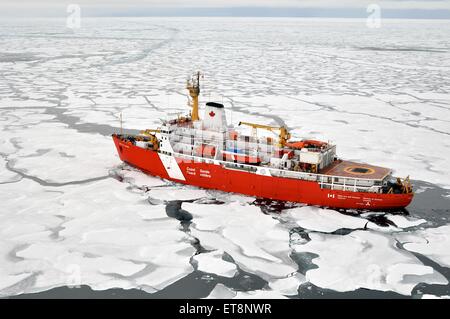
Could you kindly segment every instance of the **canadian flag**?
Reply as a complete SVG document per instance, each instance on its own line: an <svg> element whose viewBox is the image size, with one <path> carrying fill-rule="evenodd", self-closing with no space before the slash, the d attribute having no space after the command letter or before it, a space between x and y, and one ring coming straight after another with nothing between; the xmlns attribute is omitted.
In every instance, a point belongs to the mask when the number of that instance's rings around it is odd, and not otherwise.
<svg viewBox="0 0 450 319"><path fill-rule="evenodd" d="M203 129L208 130L217 131L221 131L227 129L226 119L224 111L224 107L222 104L213 102L207 102L204 112L205 115L203 121Z"/></svg>

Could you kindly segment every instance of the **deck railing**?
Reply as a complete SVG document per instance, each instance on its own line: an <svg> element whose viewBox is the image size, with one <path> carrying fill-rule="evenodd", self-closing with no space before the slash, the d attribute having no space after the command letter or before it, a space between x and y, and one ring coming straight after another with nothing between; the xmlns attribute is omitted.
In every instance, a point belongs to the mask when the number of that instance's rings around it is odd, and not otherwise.
<svg viewBox="0 0 450 319"><path fill-rule="evenodd" d="M352 191L355 192L361 192L380 193L382 188L380 179L357 178L302 172L289 170L272 167L266 167L272 176L297 179L315 182L319 183L320 187L324 189ZM174 155L178 157L197 162L212 163L220 164L228 169L235 169L242 170L253 173L256 173L258 166L240 163L225 161L218 159L217 153L215 159L197 156L193 154L193 148L191 154L185 154L175 151ZM193 144L205 142L202 130L194 128L183 128L177 130L176 134L171 134L169 139L172 142L194 146ZM208 136L208 144L218 144L223 143L225 139L212 136ZM251 141L238 140L238 143L261 144L265 144L257 141L250 137ZM185 144L182 140L186 140Z"/></svg>
<svg viewBox="0 0 450 319"><path fill-rule="evenodd" d="M325 189L350 191L357 192L364 192L377 193L381 192L382 185L375 185L375 182L380 182L382 181L377 179L355 178L320 174L292 171L270 167L266 167L272 176L297 179L315 182L319 183L320 187ZM215 159L211 159L174 152L174 156L196 162L200 162L213 164L219 164L227 168L243 170L250 172L256 173L258 166L224 161ZM338 179L338 183L334 181Z"/></svg>

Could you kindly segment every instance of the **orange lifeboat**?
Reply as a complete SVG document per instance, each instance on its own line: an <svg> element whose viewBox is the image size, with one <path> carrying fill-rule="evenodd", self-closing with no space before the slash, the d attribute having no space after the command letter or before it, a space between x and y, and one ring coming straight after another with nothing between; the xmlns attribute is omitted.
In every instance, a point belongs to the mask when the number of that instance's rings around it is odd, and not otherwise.
<svg viewBox="0 0 450 319"><path fill-rule="evenodd" d="M237 140L238 136L238 132L234 131L230 131L229 134L230 139L233 140Z"/></svg>
<svg viewBox="0 0 450 319"><path fill-rule="evenodd" d="M305 147L305 143L302 141L296 141L294 142L290 142L286 143L286 147L294 149L300 149Z"/></svg>
<svg viewBox="0 0 450 319"><path fill-rule="evenodd" d="M216 153L216 149L215 147L210 145L202 144L196 149L196 153L198 156L207 157L214 157Z"/></svg>
<svg viewBox="0 0 450 319"><path fill-rule="evenodd" d="M327 144L326 142L315 140L304 140L303 142L309 146L322 147Z"/></svg>
<svg viewBox="0 0 450 319"><path fill-rule="evenodd" d="M303 141L298 141L290 142L286 143L286 147L294 149L300 149L304 148L311 147L311 146L320 148L327 144L328 143L316 140L301 140Z"/></svg>
<svg viewBox="0 0 450 319"><path fill-rule="evenodd" d="M222 153L223 159L227 161L240 163L247 164L254 164L258 165L261 163L261 159L259 157L236 152L224 151L222 151Z"/></svg>

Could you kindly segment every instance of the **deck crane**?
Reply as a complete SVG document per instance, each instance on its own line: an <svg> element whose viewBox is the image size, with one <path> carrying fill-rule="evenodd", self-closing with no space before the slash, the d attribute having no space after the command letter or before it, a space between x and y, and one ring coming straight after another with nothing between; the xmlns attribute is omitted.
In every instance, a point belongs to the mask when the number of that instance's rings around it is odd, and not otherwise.
<svg viewBox="0 0 450 319"><path fill-rule="evenodd" d="M145 129L147 130L140 131L140 134L148 136L151 135L155 135L151 133L158 133L162 132L158 129Z"/></svg>
<svg viewBox="0 0 450 319"><path fill-rule="evenodd" d="M145 129L147 130L140 131L140 135L144 136L152 143L154 151L155 150L159 150L159 141L155 134L153 133L158 133L162 132L158 129Z"/></svg>
<svg viewBox="0 0 450 319"><path fill-rule="evenodd" d="M285 126L277 127L252 123L246 122L239 122L239 125L244 125L252 127L254 129L260 128L274 132L275 131L279 131L279 140L278 145L279 147L283 147L287 144L286 143L291 137L290 133L289 133L287 128Z"/></svg>

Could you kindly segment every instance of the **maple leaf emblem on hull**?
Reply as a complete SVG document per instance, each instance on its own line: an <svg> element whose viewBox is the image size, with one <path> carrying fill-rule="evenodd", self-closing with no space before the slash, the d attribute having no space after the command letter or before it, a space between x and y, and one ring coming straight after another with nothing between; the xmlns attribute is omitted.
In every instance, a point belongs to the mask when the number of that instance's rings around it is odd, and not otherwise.
<svg viewBox="0 0 450 319"><path fill-rule="evenodd" d="M209 113L210 117L214 117L215 115L216 114L212 111Z"/></svg>

